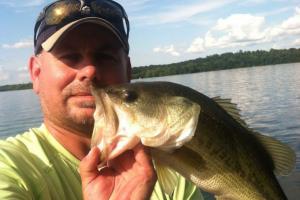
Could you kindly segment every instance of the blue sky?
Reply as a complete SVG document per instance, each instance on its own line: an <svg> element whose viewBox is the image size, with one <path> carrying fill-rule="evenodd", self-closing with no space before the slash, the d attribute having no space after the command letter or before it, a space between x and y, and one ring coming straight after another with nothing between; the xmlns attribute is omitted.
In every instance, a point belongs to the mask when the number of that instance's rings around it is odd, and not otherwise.
<svg viewBox="0 0 300 200"><path fill-rule="evenodd" d="M172 63L205 56L217 53L234 52L241 50L254 50L261 49L268 50L272 48L278 49L295 47L300 49L300 0L176 0L117 0L126 8L131 24L130 42L131 46L130 54L133 66L137 66ZM47 0L0 0L0 85L29 82L29 78L27 70L27 59L33 52L33 29L36 18L41 9L51 1Z"/></svg>

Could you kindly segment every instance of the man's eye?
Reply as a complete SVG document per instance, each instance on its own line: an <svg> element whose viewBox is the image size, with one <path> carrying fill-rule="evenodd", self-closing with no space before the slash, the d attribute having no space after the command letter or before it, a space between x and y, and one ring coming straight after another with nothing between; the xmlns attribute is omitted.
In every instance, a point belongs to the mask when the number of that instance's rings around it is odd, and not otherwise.
<svg viewBox="0 0 300 200"><path fill-rule="evenodd" d="M99 53L95 55L95 59L98 61L109 61L116 62L117 60L115 56L111 54Z"/></svg>
<svg viewBox="0 0 300 200"><path fill-rule="evenodd" d="M62 60L73 62L76 62L80 60L80 55L76 54L67 54L62 56L61 57Z"/></svg>

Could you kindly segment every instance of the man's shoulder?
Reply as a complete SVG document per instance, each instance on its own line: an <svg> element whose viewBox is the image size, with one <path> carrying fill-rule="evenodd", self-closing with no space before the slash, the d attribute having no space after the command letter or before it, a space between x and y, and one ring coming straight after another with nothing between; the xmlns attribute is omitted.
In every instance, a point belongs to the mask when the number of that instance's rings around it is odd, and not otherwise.
<svg viewBox="0 0 300 200"><path fill-rule="evenodd" d="M39 141L38 136L39 133L38 128L32 128L34 129L29 129L29 130L21 134L15 135L17 136L9 137L4 140L0 140L0 153L6 152L9 151L21 151L22 153L26 153L27 151L31 151L33 146L39 145Z"/></svg>
<svg viewBox="0 0 300 200"><path fill-rule="evenodd" d="M30 162L37 161L35 160L40 160L41 155L43 154L43 142L41 128L33 128L21 134L19 134L13 137L10 137L4 140L0 140L0 162L9 164L14 165L19 164L23 164L23 165L29 161Z"/></svg>
<svg viewBox="0 0 300 200"><path fill-rule="evenodd" d="M76 199L72 197L76 197L81 198L81 192L80 177L75 166L69 163L62 153L61 146L57 147L58 144L43 125L41 127L32 129L26 132L10 138L0 141L0 199L17 199L16 194L26 194L30 197L27 199Z"/></svg>

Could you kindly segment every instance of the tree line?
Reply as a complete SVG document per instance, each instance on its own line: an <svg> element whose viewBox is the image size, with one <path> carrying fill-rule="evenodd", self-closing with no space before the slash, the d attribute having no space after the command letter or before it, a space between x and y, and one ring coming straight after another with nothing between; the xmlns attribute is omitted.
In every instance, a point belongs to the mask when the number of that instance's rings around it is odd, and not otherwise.
<svg viewBox="0 0 300 200"><path fill-rule="evenodd" d="M32 89L32 83L26 83L24 84L20 84L6 85L0 86L0 92L4 91L17 90Z"/></svg>
<svg viewBox="0 0 300 200"><path fill-rule="evenodd" d="M199 58L182 62L170 64L162 65L153 65L138 67L134 67L132 71L132 77L135 79L142 78L163 76L180 74L201 72L219 70L248 67L259 66L272 65L276 64L291 63L300 62L300 49L291 48L289 49L284 49L280 50L272 49L269 51L260 50L252 51L241 51L234 53L230 53L216 54L208 56L204 58Z"/></svg>
<svg viewBox="0 0 300 200"><path fill-rule="evenodd" d="M279 64L300 62L300 49L292 48L288 49L283 49L279 50L275 49L271 49L268 51L263 50L249 51L243 51L241 50L235 53L230 53L216 54L208 56L204 58L199 58L182 62L169 64L159 65L153 65L137 67L133 67L132 72L132 78L135 79L153 77L166 76L171 75L193 73L209 71L221 70L246 67L261 66ZM33 84L30 83L23 84L9 85L0 86L0 91L16 90L31 89Z"/></svg>

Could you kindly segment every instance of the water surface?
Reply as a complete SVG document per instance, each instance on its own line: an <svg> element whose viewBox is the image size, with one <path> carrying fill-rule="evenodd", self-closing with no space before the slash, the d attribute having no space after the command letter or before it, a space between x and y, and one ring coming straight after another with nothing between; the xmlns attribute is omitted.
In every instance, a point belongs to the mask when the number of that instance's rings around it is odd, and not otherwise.
<svg viewBox="0 0 300 200"><path fill-rule="evenodd" d="M145 79L142 81L156 81L161 80L166 81L170 81L186 85L195 89L211 97L218 96L225 98L231 98L233 102L238 104L238 107L242 110L241 114L248 124L253 128L264 134L272 136L291 146L297 153L297 160L296 167L291 176L278 178L290 200L298 200L300 197L300 77L300 63L292 64L257 67L208 72L173 76ZM39 126L42 120L42 116L38 99L32 90L0 92L0 138L4 138L15 135L24 131L31 127Z"/></svg>

